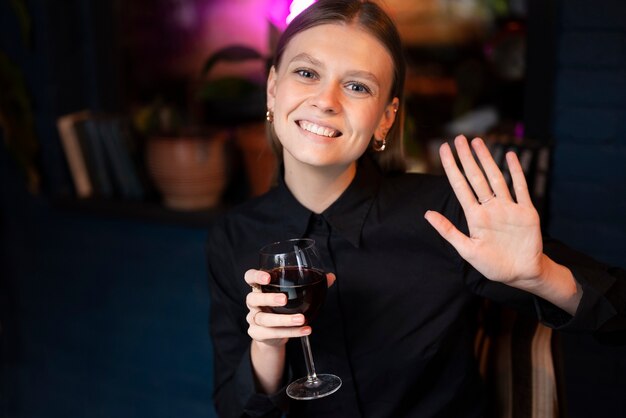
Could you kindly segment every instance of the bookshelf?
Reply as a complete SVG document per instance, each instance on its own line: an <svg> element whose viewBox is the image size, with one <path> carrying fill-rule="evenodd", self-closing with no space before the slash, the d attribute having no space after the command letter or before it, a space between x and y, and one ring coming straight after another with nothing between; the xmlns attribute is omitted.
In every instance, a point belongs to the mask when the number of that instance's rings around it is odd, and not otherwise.
<svg viewBox="0 0 626 418"><path fill-rule="evenodd" d="M113 199L94 198L86 199L77 199L69 196L52 198L50 202L53 208L70 213L99 217L124 219L161 224L192 228L207 228L215 218L227 210L227 204L209 209L194 211L182 211L169 209L157 201L133 201Z"/></svg>
<svg viewBox="0 0 626 418"><path fill-rule="evenodd" d="M239 180L236 173L228 173L228 167L232 167L233 151L226 144L235 140L232 133L225 129L203 132L193 136L171 136L143 138L130 131L128 118L87 111L80 111L60 116L57 121L58 134L73 186L67 193L49 196L54 207L102 216L111 216L190 226L206 226L216 214L222 212L227 205L244 200L248 187Z"/></svg>

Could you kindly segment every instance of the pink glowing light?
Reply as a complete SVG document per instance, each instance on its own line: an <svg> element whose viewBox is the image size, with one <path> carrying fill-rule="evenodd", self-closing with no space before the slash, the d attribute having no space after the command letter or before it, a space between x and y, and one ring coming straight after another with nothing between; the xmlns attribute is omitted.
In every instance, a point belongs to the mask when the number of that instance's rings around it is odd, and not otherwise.
<svg viewBox="0 0 626 418"><path fill-rule="evenodd" d="M273 0L270 4L268 12L268 19L277 29L283 30L286 26L286 20L288 15L289 5L290 4L289 0Z"/></svg>
<svg viewBox="0 0 626 418"><path fill-rule="evenodd" d="M295 17L316 1L317 0L272 0L270 3L267 16L272 25L282 31Z"/></svg>

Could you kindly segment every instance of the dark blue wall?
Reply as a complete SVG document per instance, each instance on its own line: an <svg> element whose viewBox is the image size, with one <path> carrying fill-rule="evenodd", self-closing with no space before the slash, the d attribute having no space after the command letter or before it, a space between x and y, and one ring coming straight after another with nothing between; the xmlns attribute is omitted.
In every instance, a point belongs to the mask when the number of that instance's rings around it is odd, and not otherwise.
<svg viewBox="0 0 626 418"><path fill-rule="evenodd" d="M626 3L622 0L603 0L599 2L580 0L562 1L560 36L558 42L558 62L555 88L554 119L555 155L553 167L550 226L551 234L607 263L626 267Z"/></svg>
<svg viewBox="0 0 626 418"><path fill-rule="evenodd" d="M557 45L558 52L554 102L553 106L555 149L551 190L549 229L552 235L604 262L626 268L626 3L622 0L562 0ZM569 418L600 417L626 417L626 349L602 346L589 337L581 335L561 334L562 342L566 394Z"/></svg>
<svg viewBox="0 0 626 418"><path fill-rule="evenodd" d="M1 168L2 192L1 220L0 319L2 325L0 369L0 417L214 417L211 401L212 381L212 351L208 333L208 300L204 248L205 230L80 214L54 209L44 199L30 196L20 188L12 163L2 150Z"/></svg>
<svg viewBox="0 0 626 418"><path fill-rule="evenodd" d="M116 218L58 208L53 203L59 197L74 194L56 130L56 118L62 114L87 108L97 111L121 111L116 46L112 33L113 2L26 0L32 27L32 43L25 43L11 2L0 2L0 49L22 70L31 97L40 147L39 161L42 172L42 190L37 197L27 193L18 169L9 157L0 133L0 417L214 417L211 401L212 383L212 351L208 333L208 295L204 251L205 229L126 218Z"/></svg>

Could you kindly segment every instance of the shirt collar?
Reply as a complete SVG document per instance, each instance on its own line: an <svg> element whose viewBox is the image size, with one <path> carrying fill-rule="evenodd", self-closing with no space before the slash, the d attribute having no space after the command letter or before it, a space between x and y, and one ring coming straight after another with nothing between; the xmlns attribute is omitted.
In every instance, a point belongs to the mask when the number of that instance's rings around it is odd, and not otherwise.
<svg viewBox="0 0 626 418"><path fill-rule="evenodd" d="M312 215L311 211L299 203L288 188L284 180L284 170L282 167L275 191L274 196L270 196L272 207L278 209L282 215L285 236L289 238L303 237L305 235L309 221Z"/></svg>
<svg viewBox="0 0 626 418"><path fill-rule="evenodd" d="M358 162L355 178L341 196L328 208L321 214L330 225L333 231L344 238L357 248L360 246L362 230L366 219L378 191L382 176L379 169L371 157L365 155ZM291 235L301 236L305 234L312 212L300 204L288 189L284 181L283 175L280 175L278 185L278 189L280 198L278 203L283 209L283 213L288 214L285 232Z"/></svg>

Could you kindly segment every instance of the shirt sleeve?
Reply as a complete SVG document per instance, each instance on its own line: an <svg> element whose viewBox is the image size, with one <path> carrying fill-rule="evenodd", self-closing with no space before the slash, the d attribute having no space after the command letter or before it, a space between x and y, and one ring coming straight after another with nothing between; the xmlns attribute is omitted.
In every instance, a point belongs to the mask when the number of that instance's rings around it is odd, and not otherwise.
<svg viewBox="0 0 626 418"><path fill-rule="evenodd" d="M534 298L539 318L546 325L559 330L566 330L592 332L599 341L609 344L621 345L626 344L626 271L620 268L607 266L554 240L544 240L544 252L556 262L569 268L582 289L583 295L576 313L572 316L550 303L539 298Z"/></svg>
<svg viewBox="0 0 626 418"><path fill-rule="evenodd" d="M207 250L208 276L210 296L210 330L214 353L214 403L220 417L280 417L282 413L278 406L284 403L284 390L272 396L257 393L250 358L250 338L247 333L245 293L242 289L243 277L234 277L239 275L232 258L233 254L229 241L221 229L216 226L210 230L207 242Z"/></svg>
<svg viewBox="0 0 626 418"><path fill-rule="evenodd" d="M626 345L626 271L620 268L607 266L588 256L573 249L554 239L543 237L544 253L556 262L569 268L584 292L577 311L573 316L545 300L502 284L489 281L465 262L461 261L465 266L464 275L466 282L475 293L504 304L523 314L532 314L547 326L558 330L591 333L602 343L614 345ZM456 199L451 199L446 212L449 217L461 231L467 234L467 224L462 210ZM455 256L462 258L454 251Z"/></svg>

